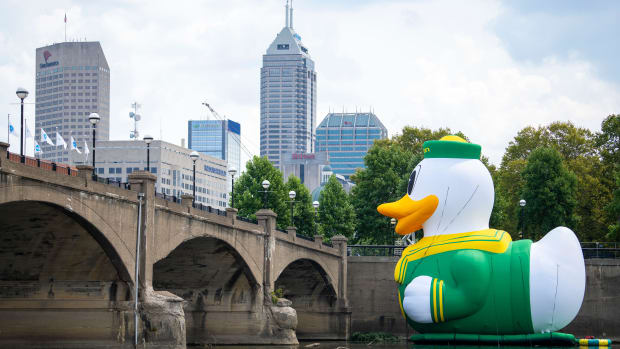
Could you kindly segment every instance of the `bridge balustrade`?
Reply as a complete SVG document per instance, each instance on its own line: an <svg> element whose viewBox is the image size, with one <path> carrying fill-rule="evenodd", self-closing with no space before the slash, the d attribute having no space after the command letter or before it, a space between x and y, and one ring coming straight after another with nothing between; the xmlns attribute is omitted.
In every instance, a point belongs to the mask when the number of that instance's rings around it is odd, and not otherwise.
<svg viewBox="0 0 620 349"><path fill-rule="evenodd" d="M581 242L584 259L604 258L609 259L620 259L620 242ZM378 257L383 256L401 256L405 246L389 245L349 245L347 248L347 256L374 256Z"/></svg>

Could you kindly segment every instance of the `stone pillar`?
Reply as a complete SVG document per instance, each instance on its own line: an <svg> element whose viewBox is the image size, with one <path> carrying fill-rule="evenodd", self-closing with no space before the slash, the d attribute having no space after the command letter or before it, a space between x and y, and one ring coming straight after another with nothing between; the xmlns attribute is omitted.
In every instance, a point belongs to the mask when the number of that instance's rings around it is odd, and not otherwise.
<svg viewBox="0 0 620 349"><path fill-rule="evenodd" d="M297 229L297 228L293 226L288 226L286 230L288 235L290 236L291 240L292 241L296 241Z"/></svg>
<svg viewBox="0 0 620 349"><path fill-rule="evenodd" d="M347 243L348 239L342 235L334 235L331 240L334 247L339 251L341 258L339 267L338 290L338 296L339 304L340 308L348 308L347 287Z"/></svg>
<svg viewBox="0 0 620 349"><path fill-rule="evenodd" d="M347 243L348 239L344 236L339 234L332 237L331 240L334 247L338 250L341 257L339 266L338 279L338 309L340 313L339 318L339 332L342 338L349 338L351 331L351 313L348 305L347 288Z"/></svg>
<svg viewBox="0 0 620 349"><path fill-rule="evenodd" d="M87 187L90 180L92 180L93 176L94 169L92 166L88 165L77 165L76 167L78 170L78 177L83 178L85 182L85 186Z"/></svg>
<svg viewBox="0 0 620 349"><path fill-rule="evenodd" d="M238 211L237 209L228 207L227 209L226 207L227 216L230 220L232 225L234 225L235 224L236 218Z"/></svg>
<svg viewBox="0 0 620 349"><path fill-rule="evenodd" d="M194 198L193 195L189 194L182 194L181 197L181 203L188 213L191 213L191 210Z"/></svg>
<svg viewBox="0 0 620 349"><path fill-rule="evenodd" d="M323 239L323 235L314 235L314 239L316 246L316 248L321 249L322 247Z"/></svg>
<svg viewBox="0 0 620 349"><path fill-rule="evenodd" d="M271 305L271 298L270 294L273 290L275 280L272 280L274 251L275 251L275 238L274 234L276 227L276 222L277 214L269 209L262 209L256 212L256 216L259 224L263 227L264 234L264 254L263 277L263 287L264 301L266 305Z"/></svg>
<svg viewBox="0 0 620 349"><path fill-rule="evenodd" d="M135 171L128 175L128 180L131 186L131 189L144 194L142 212L142 226L141 233L142 239L140 245L140 268L139 272L140 278L140 285L143 289L152 288L153 266L153 260L150 248L155 245L155 223L154 218L155 208L155 184L157 177L149 172L145 171Z"/></svg>
<svg viewBox="0 0 620 349"><path fill-rule="evenodd" d="M0 167L2 167L3 163L8 160L7 159L8 147L9 149L10 144L5 142L0 142Z"/></svg>

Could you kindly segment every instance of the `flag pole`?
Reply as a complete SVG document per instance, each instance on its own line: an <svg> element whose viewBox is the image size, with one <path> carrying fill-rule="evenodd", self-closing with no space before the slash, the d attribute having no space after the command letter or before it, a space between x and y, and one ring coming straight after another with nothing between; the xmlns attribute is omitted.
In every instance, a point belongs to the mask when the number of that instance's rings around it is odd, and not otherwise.
<svg viewBox="0 0 620 349"><path fill-rule="evenodd" d="M7 143L10 143L10 113L8 113L7 116Z"/></svg>
<svg viewBox="0 0 620 349"><path fill-rule="evenodd" d="M67 28L67 20L66 11L65 13L64 22L65 26L64 24L65 29L64 27L65 31L64 33L65 35L65 43L67 40L66 30Z"/></svg>

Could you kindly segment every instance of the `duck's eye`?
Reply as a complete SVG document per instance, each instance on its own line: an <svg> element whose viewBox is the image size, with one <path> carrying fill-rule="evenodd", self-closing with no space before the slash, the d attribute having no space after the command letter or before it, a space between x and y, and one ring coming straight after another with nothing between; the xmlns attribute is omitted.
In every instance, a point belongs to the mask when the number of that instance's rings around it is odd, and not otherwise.
<svg viewBox="0 0 620 349"><path fill-rule="evenodd" d="M411 195L413 189L415 184L416 176L417 172L420 170L420 166L416 167L411 174L409 179L407 191L408 195Z"/></svg>

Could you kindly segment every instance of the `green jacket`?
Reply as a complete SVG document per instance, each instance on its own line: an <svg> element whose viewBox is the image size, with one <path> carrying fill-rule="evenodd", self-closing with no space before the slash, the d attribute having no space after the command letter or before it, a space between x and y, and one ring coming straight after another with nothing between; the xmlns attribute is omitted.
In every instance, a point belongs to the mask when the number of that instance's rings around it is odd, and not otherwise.
<svg viewBox="0 0 620 349"><path fill-rule="evenodd" d="M529 290L530 240L522 240L512 243L508 235L508 242L504 236L504 251L500 253L482 249L458 248L442 252L440 251L411 260L405 259L406 249L395 273L398 282L400 273L399 299L402 307L403 295L408 284L416 277L425 275L432 278L430 300L432 323L417 323L404 314L408 322L413 328L422 333L520 334L533 333L530 307ZM473 240L470 234L468 245L459 245L472 247L471 241L482 241L486 243L490 240ZM443 239L439 244L448 245L452 239ZM438 243L434 242L426 246L436 247ZM496 236L500 233L507 233L494 230ZM431 248L424 247L425 251Z"/></svg>

